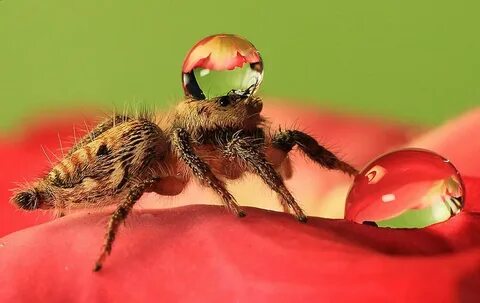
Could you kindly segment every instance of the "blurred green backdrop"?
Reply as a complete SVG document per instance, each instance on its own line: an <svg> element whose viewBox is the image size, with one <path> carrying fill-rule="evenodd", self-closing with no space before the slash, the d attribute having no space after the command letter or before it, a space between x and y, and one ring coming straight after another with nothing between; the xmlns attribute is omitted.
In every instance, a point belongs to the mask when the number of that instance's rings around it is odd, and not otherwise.
<svg viewBox="0 0 480 303"><path fill-rule="evenodd" d="M180 69L185 54L196 41L207 35L222 32L241 34L253 42L261 52L265 62L265 78L262 90L264 95L284 97L339 109L379 115L421 123L436 124L480 103L480 41L478 37L480 26L480 1L401 0L296 1L283 4L279 1L246 0L242 1L150 1L88 0L76 1L54 0L2 0L0 4L0 93L1 110L0 130L5 131L20 124L32 113L82 104L123 107L126 102L137 100L151 104L169 105L181 98Z"/></svg>

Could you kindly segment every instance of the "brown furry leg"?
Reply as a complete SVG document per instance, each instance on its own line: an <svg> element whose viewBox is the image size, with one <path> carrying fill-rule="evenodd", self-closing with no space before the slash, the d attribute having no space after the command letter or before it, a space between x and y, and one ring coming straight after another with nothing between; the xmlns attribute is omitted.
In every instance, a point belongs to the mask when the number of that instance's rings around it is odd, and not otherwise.
<svg viewBox="0 0 480 303"><path fill-rule="evenodd" d="M157 181L156 179L150 179L152 180L145 181L133 186L130 190L124 202L120 204L111 216L107 228L107 232L105 236L105 241L101 253L94 266L93 271L97 272L101 269L106 258L111 252L113 243L115 239L118 229L122 222L124 222L130 211L134 205L139 199L148 187Z"/></svg>
<svg viewBox="0 0 480 303"><path fill-rule="evenodd" d="M334 154L322 146L313 138L307 134L296 130L287 130L278 133L273 137L272 146L288 153L296 145L312 160L320 165L329 169L339 170L352 176L358 174L358 170L347 163L338 159Z"/></svg>
<svg viewBox="0 0 480 303"><path fill-rule="evenodd" d="M300 206L297 203L285 185L282 177L277 173L272 165L265 159L265 155L256 148L254 144L252 144L245 139L239 138L235 138L227 144L225 152L228 157L238 157L245 163L250 171L260 176L267 185L279 195L283 206L288 205L294 212L297 219L302 222L306 222L307 218Z"/></svg>
<svg viewBox="0 0 480 303"><path fill-rule="evenodd" d="M211 188L221 197L224 204L236 215L243 218L246 214L240 209L235 199L226 188L224 183L214 175L208 165L204 162L196 155L191 146L189 134L183 129L175 129L173 136L172 144L180 159L191 169L193 173L202 183Z"/></svg>

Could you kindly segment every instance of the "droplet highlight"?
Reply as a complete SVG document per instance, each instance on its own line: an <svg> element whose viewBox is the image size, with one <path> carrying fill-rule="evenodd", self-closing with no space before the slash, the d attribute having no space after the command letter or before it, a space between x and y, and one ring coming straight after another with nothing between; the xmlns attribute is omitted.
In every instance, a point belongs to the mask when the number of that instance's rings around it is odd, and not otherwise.
<svg viewBox="0 0 480 303"><path fill-rule="evenodd" d="M460 212L464 205L465 195L465 189L461 176L453 164L443 157L431 151L419 149L404 149L383 155L366 166L355 178L347 197L345 212L345 218L360 223L382 227L403 228L420 228L447 220Z"/></svg>

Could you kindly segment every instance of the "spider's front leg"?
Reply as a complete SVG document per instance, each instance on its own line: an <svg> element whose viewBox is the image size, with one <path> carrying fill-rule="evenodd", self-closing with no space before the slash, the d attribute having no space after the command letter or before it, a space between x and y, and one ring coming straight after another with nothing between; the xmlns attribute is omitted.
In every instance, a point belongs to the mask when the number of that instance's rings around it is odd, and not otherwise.
<svg viewBox="0 0 480 303"><path fill-rule="evenodd" d="M270 162L266 160L265 155L258 143L258 139L250 138L235 137L225 145L225 155L230 158L237 158L245 164L249 171L260 176L267 185L280 196L281 201L284 208L290 207L293 211L297 219L301 222L306 222L307 218L303 211L285 185L282 177L277 172Z"/></svg>
<svg viewBox="0 0 480 303"><path fill-rule="evenodd" d="M358 174L358 170L349 164L341 160L334 154L318 143L314 138L307 134L296 130L286 130L278 133L273 136L271 144L271 147L278 149L286 153L289 153L295 145L312 160L322 166L329 169L341 171L350 175L351 176Z"/></svg>
<svg viewBox="0 0 480 303"><path fill-rule="evenodd" d="M222 201L233 213L239 217L244 217L245 213L240 209L234 197L226 188L224 182L217 178L206 163L195 153L192 147L190 136L186 130L180 128L173 131L173 136L172 145L178 156L190 169L195 176L205 185L212 189L221 197Z"/></svg>

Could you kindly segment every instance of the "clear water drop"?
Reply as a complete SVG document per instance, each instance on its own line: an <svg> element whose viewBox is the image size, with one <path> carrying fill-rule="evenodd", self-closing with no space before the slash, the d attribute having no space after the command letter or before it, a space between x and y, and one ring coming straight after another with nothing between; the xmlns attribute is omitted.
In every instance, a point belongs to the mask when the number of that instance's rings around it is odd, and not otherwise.
<svg viewBox="0 0 480 303"><path fill-rule="evenodd" d="M239 36L228 34L217 34L203 39L194 45L185 58L182 69L182 82L185 95L188 97L200 100L207 99L233 94L248 96L255 93L258 89L263 79L263 61L257 49L247 40Z"/></svg>
<svg viewBox="0 0 480 303"><path fill-rule="evenodd" d="M366 166L355 178L346 200L345 218L360 223L375 225L381 227L404 228L419 228L447 220L460 212L464 205L465 191L462 179L458 171L450 161L437 154L427 150L415 149L405 149L386 154L378 158Z"/></svg>

